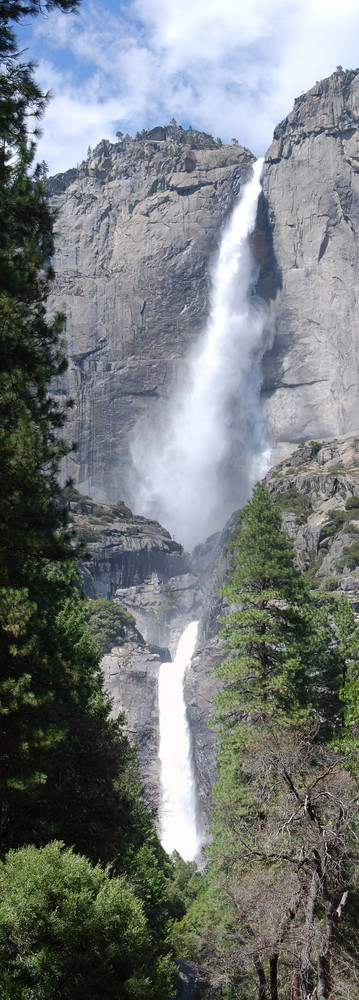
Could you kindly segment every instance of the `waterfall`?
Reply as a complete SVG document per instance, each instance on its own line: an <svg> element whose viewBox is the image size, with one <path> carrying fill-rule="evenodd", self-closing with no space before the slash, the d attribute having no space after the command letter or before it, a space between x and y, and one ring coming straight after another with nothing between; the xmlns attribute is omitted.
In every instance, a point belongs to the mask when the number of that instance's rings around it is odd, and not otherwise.
<svg viewBox="0 0 359 1000"><path fill-rule="evenodd" d="M134 492L138 509L148 516L157 518L189 548L223 526L229 515L247 500L254 482L265 473L266 435L260 407L261 363L266 344L266 308L264 302L254 295L257 271L251 250L250 236L255 224L263 160L258 160L254 166L252 179L245 185L222 239L217 262L212 277L211 310L207 326L190 355L185 383L162 412L160 427L139 427L132 450L136 484Z"/></svg>
<svg viewBox="0 0 359 1000"><path fill-rule="evenodd" d="M162 664L160 668L159 687L160 750L162 799L160 812L161 842L168 853L177 850L186 861L195 859L201 845L196 822L196 794L190 742L190 734L187 720L183 689L185 671L193 654L196 641L198 622L191 622L180 638L174 662Z"/></svg>

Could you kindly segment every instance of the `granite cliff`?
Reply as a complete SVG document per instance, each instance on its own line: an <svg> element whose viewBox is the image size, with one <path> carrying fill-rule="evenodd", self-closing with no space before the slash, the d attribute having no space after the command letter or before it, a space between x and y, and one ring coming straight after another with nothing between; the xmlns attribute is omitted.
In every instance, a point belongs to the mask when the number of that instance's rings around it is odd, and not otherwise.
<svg viewBox="0 0 359 1000"><path fill-rule="evenodd" d="M221 232L243 183L248 179L254 156L240 146L220 146L209 136L171 124L113 144L104 140L81 166L49 180L51 203L58 212L55 261L57 278L51 308L65 311L69 370L56 391L75 400L68 433L78 444L77 453L69 458L67 469L81 490L100 500L129 499L129 449L134 426L139 419L155 426L165 399L186 376L186 357L204 325L209 309L210 272ZM263 398L273 439L284 455L302 440L329 438L356 431L359 425L357 332L359 319L358 279L359 193L359 72L339 70L297 99L293 110L275 130L273 142L266 155L263 185L253 243L260 270L257 292L269 303L272 343L263 360Z"/></svg>
<svg viewBox="0 0 359 1000"><path fill-rule="evenodd" d="M359 427L359 372L358 349L359 306L359 72L339 70L296 100L293 112L275 129L273 142L266 155L262 197L259 209L257 236L258 255L264 262L259 289L270 300L274 337L272 349L265 358L263 390L267 398L267 411L274 439L290 448L303 440L329 438L356 431Z"/></svg>
<svg viewBox="0 0 359 1000"><path fill-rule="evenodd" d="M69 519L85 549L80 566L86 594L91 598L104 597L114 601L134 616L135 625L126 626L121 644L106 652L102 660L106 688L111 698L114 718L125 711L128 736L136 744L145 800L151 809L159 810L160 794L158 692L158 675L161 662L170 662L175 653L184 624L200 616L206 592L206 583L220 552L220 546L208 543L193 561L159 523L136 515L122 502L115 505L97 503L68 486L64 493L64 502L67 506Z"/></svg>
<svg viewBox="0 0 359 1000"><path fill-rule="evenodd" d="M241 186L250 177L253 154L239 146L220 146L209 136L172 125L112 144L104 140L81 166L49 180L51 203L58 213L55 258L56 282L50 307L66 314L66 338L70 369L57 388L59 396L71 396L76 404L69 417L68 434L77 444L77 451L68 461L66 472L72 476L81 491L97 499L112 501L129 498L129 443L135 422L141 418L154 424L163 400L183 377L187 350L205 322L209 306L210 269L223 224L230 213Z"/></svg>

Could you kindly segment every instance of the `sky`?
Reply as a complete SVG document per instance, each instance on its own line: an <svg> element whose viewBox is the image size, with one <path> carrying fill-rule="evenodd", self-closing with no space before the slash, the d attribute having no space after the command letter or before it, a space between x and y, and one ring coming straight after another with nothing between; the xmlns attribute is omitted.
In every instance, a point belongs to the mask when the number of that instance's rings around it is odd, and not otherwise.
<svg viewBox="0 0 359 1000"><path fill-rule="evenodd" d="M206 131L228 143L234 138L261 157L270 144L274 128L291 110L295 98L340 66L353 69L359 65L359 0L102 0L83 0L78 15L65 15L54 10L49 16L31 19L17 31L20 47L37 63L36 78L45 91L51 90L52 98L42 124L43 135L38 144L38 160L45 160L51 174L76 166L103 137L115 141L116 130L129 134L169 122L173 116L179 124Z"/></svg>

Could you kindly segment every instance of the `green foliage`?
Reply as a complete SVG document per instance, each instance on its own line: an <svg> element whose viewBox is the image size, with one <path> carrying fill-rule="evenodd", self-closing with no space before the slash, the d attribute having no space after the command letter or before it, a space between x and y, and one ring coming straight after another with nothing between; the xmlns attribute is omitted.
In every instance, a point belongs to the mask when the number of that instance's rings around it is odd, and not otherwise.
<svg viewBox="0 0 359 1000"><path fill-rule="evenodd" d="M351 570L354 570L359 564L359 539L349 546L345 546L343 550L343 555L340 559L336 560L335 564L338 569L342 569L346 567Z"/></svg>
<svg viewBox="0 0 359 1000"><path fill-rule="evenodd" d="M76 534L77 539L81 544L81 545L85 546L93 542L98 542L98 534L94 529L89 527L87 528L84 527L79 529Z"/></svg>
<svg viewBox="0 0 359 1000"><path fill-rule="evenodd" d="M340 530L348 519L349 515L345 510L334 510L329 512L328 511L329 522L325 523L322 528L320 534L320 540L325 538L332 537Z"/></svg>
<svg viewBox="0 0 359 1000"><path fill-rule="evenodd" d="M133 752L119 722L109 719L110 706L104 695L97 648L85 619L80 579L74 570L77 552L66 526L66 515L57 480L58 460L67 449L58 436L65 418L49 392L49 381L64 369L63 349L59 338L62 318L46 319L46 302L53 275L51 261L53 248L52 219L46 202L42 171L30 172L34 146L26 140L29 115L40 116L45 102L34 81L31 66L21 64L9 23L26 11L35 13L47 5L30 3L1 5L0 129L1 135L0 175L1 263L0 286L1 333L0 418L0 663L0 759L0 852L27 842L43 845L51 837L63 839L96 860L116 860L117 869L124 868L129 847L140 848L153 831L152 821L140 802L141 789ZM117 615L116 630L124 625L124 611L120 623L114 604L108 613ZM48 5L71 10L76 4L55 2ZM115 626L113 621L102 623L103 633Z"/></svg>
<svg viewBox="0 0 359 1000"><path fill-rule="evenodd" d="M23 674L17 688L3 681L3 704L6 694L8 707L2 718L3 747L0 790L2 804L0 829L2 850L30 841L42 845L51 837L61 838L95 860L111 861L117 856L124 866L127 851L133 842L140 846L153 829L151 819L140 803L141 790L134 753L123 733L121 720L115 722L109 718L110 706L103 692L103 678L98 666L98 650L85 619L85 605L74 571L68 572L67 577L59 566L49 566L36 581L37 585L35 610L29 610L29 639L22 658L33 673Z"/></svg>
<svg viewBox="0 0 359 1000"><path fill-rule="evenodd" d="M197 868L194 862L185 862L178 852L175 850L171 856L171 878L168 884L168 897L171 915L178 920L184 916L188 908L194 901L197 897L201 884L202 877Z"/></svg>
<svg viewBox="0 0 359 1000"><path fill-rule="evenodd" d="M123 518L133 517L132 512L128 506L123 502L125 501L119 500L116 505L116 509L118 513L118 516L125 517Z"/></svg>
<svg viewBox="0 0 359 1000"><path fill-rule="evenodd" d="M346 598L342 595L334 610L335 631L341 667L341 678L342 684L340 693L342 701L342 728L334 742L336 748L344 757L344 765L359 781L359 625L353 610Z"/></svg>
<svg viewBox="0 0 359 1000"><path fill-rule="evenodd" d="M126 629L130 627L135 628L135 620L132 614L113 601L106 600L105 598L99 598L97 599L88 601L86 613L86 619L99 651L102 656L111 651L114 646L119 646L123 644L126 638Z"/></svg>
<svg viewBox="0 0 359 1000"><path fill-rule="evenodd" d="M166 583L163 587L163 592L164 596L160 606L157 610L150 609L150 617L153 623L160 623L169 621L175 611L177 611L180 605L181 597L180 593L169 583Z"/></svg>
<svg viewBox="0 0 359 1000"><path fill-rule="evenodd" d="M1 900L0 905L0 975L4 1000L59 1000L95 1000L100 996L109 1000L157 996L148 973L149 969L146 921L141 904L124 878L114 878L99 866L92 867L86 858L76 855L57 841L40 850L30 847L10 852L0 869Z"/></svg>
<svg viewBox="0 0 359 1000"><path fill-rule="evenodd" d="M338 581L336 576L327 574L329 575L321 576L319 577L317 582L320 589L326 592L330 592L336 590L338 586Z"/></svg>
<svg viewBox="0 0 359 1000"><path fill-rule="evenodd" d="M347 498L345 505L345 509L350 512L352 518L359 518L359 498L355 496L351 496Z"/></svg>
<svg viewBox="0 0 359 1000"><path fill-rule="evenodd" d="M83 502L90 501L90 498L86 495L81 494L74 486L71 479L67 484L62 490L61 495L65 501L70 502L76 502L78 503Z"/></svg>
<svg viewBox="0 0 359 1000"><path fill-rule="evenodd" d="M282 493L276 494L275 503L281 512L288 510L296 513L296 519L298 524L305 523L312 508L310 499L307 495L302 493L295 487L292 487Z"/></svg>
<svg viewBox="0 0 359 1000"><path fill-rule="evenodd" d="M136 758L123 729L123 720L112 721L99 666L99 651L85 617L87 609L75 565L80 551L67 527L66 510L57 479L59 459L69 450L60 436L65 418L48 386L66 367L61 339L62 317L46 318L46 306L52 278L53 222L46 203L43 168L31 169L34 147L28 138L29 120L40 118L46 102L34 80L31 66L20 63L10 21L53 7L72 10L78 5L67 0L16 2L0 4L0 217L2 237L0 251L1 372L0 384L0 856L13 849L0 870L0 980L5 1000L60 1000L99 997L165 1000L172 995L173 970L166 942L169 908L167 899L168 867L149 812L144 808ZM98 601L88 614L102 643L120 639L133 618L114 604ZM115 877L57 845L43 846L55 837L95 862L111 863ZM122 503L117 510L97 511L108 520L128 515ZM84 500L69 485L65 502Z"/></svg>
<svg viewBox="0 0 359 1000"><path fill-rule="evenodd" d="M315 440L310 440L309 445L312 449L312 456L310 457L315 457L324 445L322 443Z"/></svg>
<svg viewBox="0 0 359 1000"><path fill-rule="evenodd" d="M230 997L249 1000L270 996L285 1000L295 988L299 996L308 996L316 986L329 1000L329 968L337 935L336 907L345 903L348 886L352 892L355 880L357 790L353 750L349 778L331 738L340 730L344 703L347 720L358 718L358 690L353 621L347 601L309 601L301 575L296 568L292 546L282 531L280 515L261 484L256 486L251 500L244 509L232 544L235 554L234 567L224 593L230 609L224 618L224 644L229 653L217 673L224 683L216 699L214 720L218 723L219 748L209 865L199 894L172 932L178 947L209 970L213 983Z"/></svg>
<svg viewBox="0 0 359 1000"><path fill-rule="evenodd" d="M11 20L18 21L25 13L37 13L47 5L31 1L27 3L2 4L0 23L0 225L2 235L0 253L0 570L1 607L0 612L1 707L0 752L2 763L0 789L2 829L8 822L11 810L9 798L13 791L29 788L45 780L44 754L48 746L60 741L62 730L50 709L55 700L57 654L52 645L51 624L58 608L59 593L67 597L76 585L65 570L60 588L47 578L50 560L69 567L76 557L66 525L66 514L59 504L58 462L68 449L59 435L66 416L48 391L50 381L66 367L60 336L63 318L59 315L51 321L46 318L46 303L53 275L51 260L53 249L52 219L45 199L43 170L40 166L31 173L34 145L28 139L29 118L40 119L46 102L34 80L31 66L21 62L10 26ZM72 10L76 4L55 1L46 6Z"/></svg>
<svg viewBox="0 0 359 1000"><path fill-rule="evenodd" d="M224 618L223 641L230 654L219 669L218 674L226 679L225 689L219 694L216 703L216 717L226 727L232 727L246 712L259 713L261 718L276 709L281 709L287 713L298 713L308 702L310 684L304 661L305 645L309 638L306 611L307 599L301 575L295 567L292 545L282 529L280 515L262 484L256 484L252 499L244 509L239 529L234 535L232 546L236 552L236 562L229 584L223 589L226 602L235 607Z"/></svg>

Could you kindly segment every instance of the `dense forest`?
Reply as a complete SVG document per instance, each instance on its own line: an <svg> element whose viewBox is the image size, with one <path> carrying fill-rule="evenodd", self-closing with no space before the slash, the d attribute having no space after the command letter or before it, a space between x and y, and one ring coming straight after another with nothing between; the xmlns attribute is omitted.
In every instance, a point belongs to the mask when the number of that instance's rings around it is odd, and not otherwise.
<svg viewBox="0 0 359 1000"><path fill-rule="evenodd" d="M66 416L50 393L51 380L66 368L61 316L47 317L46 305L52 278L53 222L45 196L45 168L33 166L37 125L47 102L36 83L33 68L18 52L14 28L21 19L56 7L65 12L78 8L77 0L0 2L0 110L1 315L0 428L0 711L1 795L0 818L0 987L4 1000L162 1000L168 1000L176 991L176 959L180 956L191 962L198 995L244 1000L349 1000L359 992L358 931L359 625L346 598L313 597L296 565L294 549L282 529L280 512L259 483L239 518L231 543L232 568L224 593L227 609L223 624L224 659L218 669L219 689L211 721L218 729L220 746L210 836L202 874L175 854L169 859L159 843L152 815L143 806L135 754L126 737L123 720L112 721L99 665L105 645L122 632L121 611L107 615L101 602L89 608L77 569L82 549L68 526L57 475L59 461L70 447L62 436Z"/></svg>

